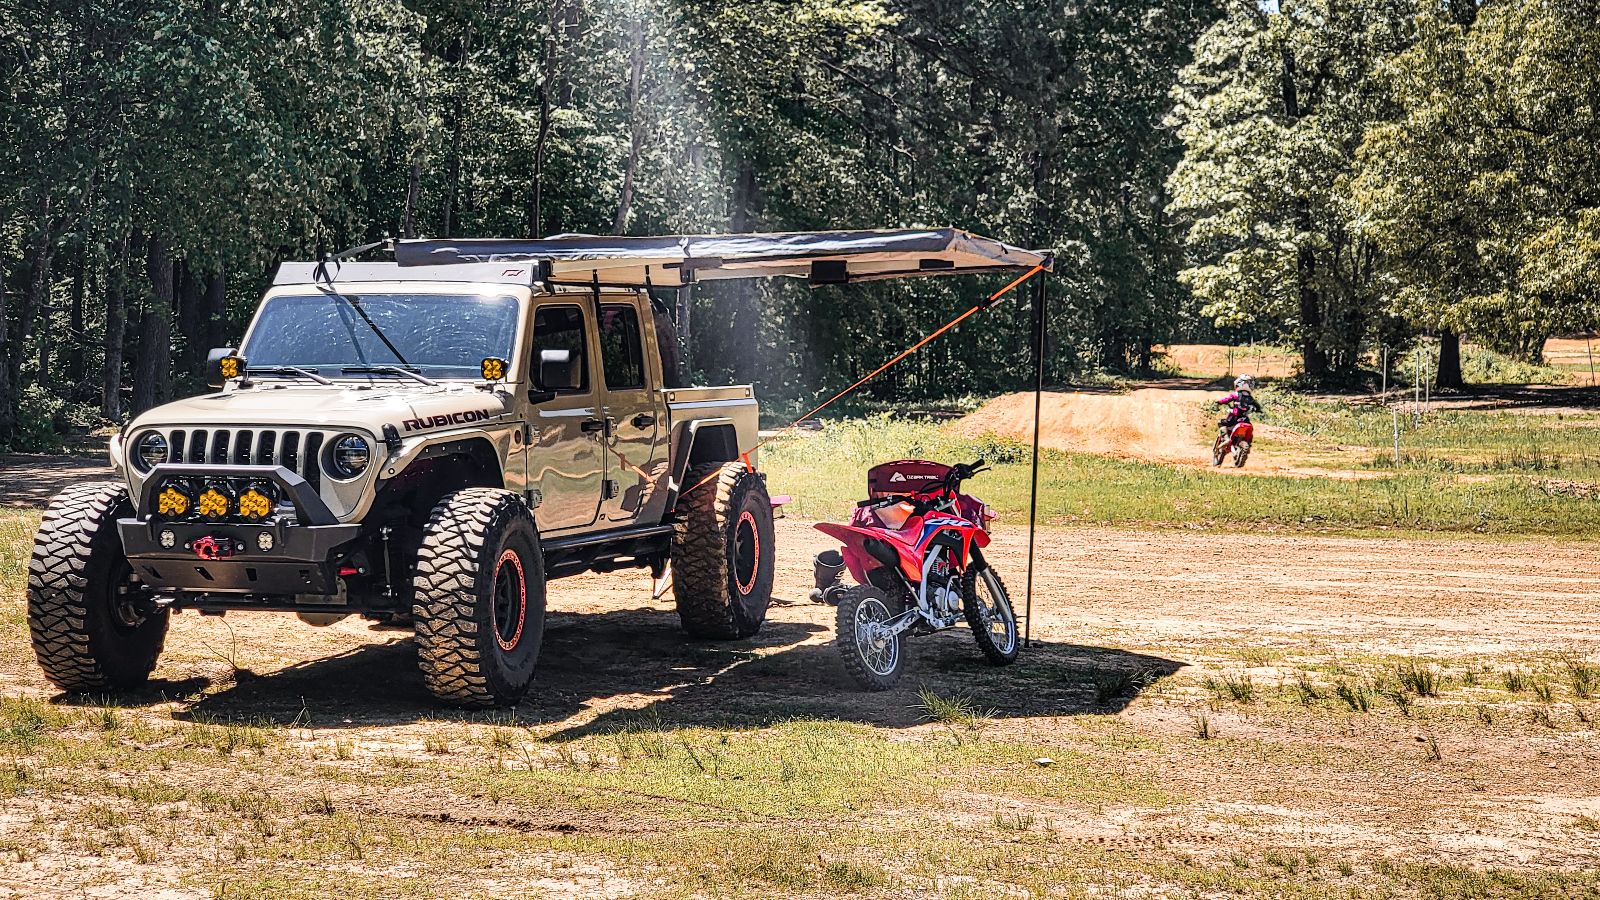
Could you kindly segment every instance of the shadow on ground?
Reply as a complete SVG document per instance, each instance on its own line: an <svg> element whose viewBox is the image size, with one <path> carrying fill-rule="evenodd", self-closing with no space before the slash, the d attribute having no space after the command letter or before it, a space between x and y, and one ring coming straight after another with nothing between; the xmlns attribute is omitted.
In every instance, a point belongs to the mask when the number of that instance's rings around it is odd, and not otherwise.
<svg viewBox="0 0 1600 900"><path fill-rule="evenodd" d="M886 693L861 692L844 672L832 642L807 641L824 628L820 624L772 621L751 641L705 642L684 638L671 611L647 608L588 615L551 615L534 688L514 713L515 721L557 723L580 719L555 735L556 740L628 727L643 717L673 725L756 726L799 717L836 719L899 728L923 722L918 695L924 688L945 697L964 695L997 718L1116 713L1147 685L1180 669L1180 662L1109 648L1036 641L1011 668L993 668L983 659L965 628L911 640L907 672L900 688ZM288 723L317 727L368 727L430 720L507 721L513 711L469 712L442 708L427 695L415 663L414 643L405 640L371 645L264 674L240 670L214 684L205 678L152 682L146 689L120 699L126 705L178 701L177 719Z"/></svg>
<svg viewBox="0 0 1600 900"><path fill-rule="evenodd" d="M83 482L113 479L115 475L105 456L29 454L0 454L0 506L43 508L56 493L71 485Z"/></svg>

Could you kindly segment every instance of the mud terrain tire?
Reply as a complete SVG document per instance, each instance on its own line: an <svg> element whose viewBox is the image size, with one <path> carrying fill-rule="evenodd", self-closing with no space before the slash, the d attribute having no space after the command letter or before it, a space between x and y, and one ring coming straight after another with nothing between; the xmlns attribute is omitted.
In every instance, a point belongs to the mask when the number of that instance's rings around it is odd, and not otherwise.
<svg viewBox="0 0 1600 900"><path fill-rule="evenodd" d="M138 614L126 598L134 585L114 520L132 514L125 486L115 482L93 482L70 487L53 498L36 535L27 584L27 614L32 645L43 672L54 685L71 692L122 691L145 684L163 648L170 612Z"/></svg>
<svg viewBox="0 0 1600 900"><path fill-rule="evenodd" d="M413 607L419 665L428 689L437 699L460 706L482 708L514 705L523 698L531 684L543 636L546 588L541 546L531 513L515 493L499 489L471 488L445 495L432 509L417 558Z"/></svg>
<svg viewBox="0 0 1600 900"><path fill-rule="evenodd" d="M695 638L727 640L753 636L763 624L771 597L774 575L774 535L771 505L764 478L738 463L714 463L690 468L684 484L685 492L678 502L672 541L672 579L677 610L684 630Z"/></svg>

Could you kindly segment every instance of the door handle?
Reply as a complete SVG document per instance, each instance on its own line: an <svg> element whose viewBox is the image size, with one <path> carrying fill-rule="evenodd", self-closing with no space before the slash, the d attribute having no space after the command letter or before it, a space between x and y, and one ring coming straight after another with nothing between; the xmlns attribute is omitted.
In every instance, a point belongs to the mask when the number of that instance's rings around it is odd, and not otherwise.
<svg viewBox="0 0 1600 900"><path fill-rule="evenodd" d="M649 428L656 424L656 419L654 415L646 413L640 413L632 418L630 421L634 428L639 429Z"/></svg>
<svg viewBox="0 0 1600 900"><path fill-rule="evenodd" d="M599 418L589 418L580 423L580 428L583 433L590 434L606 430L606 420Z"/></svg>

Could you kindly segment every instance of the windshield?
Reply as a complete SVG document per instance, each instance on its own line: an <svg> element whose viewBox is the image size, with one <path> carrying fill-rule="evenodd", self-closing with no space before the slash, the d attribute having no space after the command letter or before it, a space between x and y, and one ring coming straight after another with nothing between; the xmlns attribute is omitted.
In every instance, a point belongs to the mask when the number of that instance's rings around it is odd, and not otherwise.
<svg viewBox="0 0 1600 900"><path fill-rule="evenodd" d="M428 376L479 378L481 361L491 356L511 360L516 337L519 305L515 297L462 294L342 293L277 296L264 302L242 353L251 369L293 366L336 377L346 368L401 365Z"/></svg>

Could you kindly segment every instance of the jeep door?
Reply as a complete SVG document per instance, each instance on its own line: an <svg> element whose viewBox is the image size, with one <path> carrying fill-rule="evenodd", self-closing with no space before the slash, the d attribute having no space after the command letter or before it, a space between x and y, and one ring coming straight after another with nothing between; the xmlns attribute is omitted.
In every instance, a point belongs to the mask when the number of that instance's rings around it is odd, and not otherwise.
<svg viewBox="0 0 1600 900"><path fill-rule="evenodd" d="M608 428L605 490L601 517L611 523L633 522L663 487L667 457L661 445L666 423L663 397L659 389L659 365L655 354L648 352L647 334L640 295L601 297L597 326L600 344L604 394L602 400Z"/></svg>
<svg viewBox="0 0 1600 900"><path fill-rule="evenodd" d="M553 298L535 301L530 380L536 390L544 390L537 380L540 350L569 350L582 378L578 389L555 391L555 397L530 405L525 464L530 488L541 492L534 518L542 532L587 526L596 522L603 486L605 463L603 445L605 422L600 405L590 303L583 299Z"/></svg>

